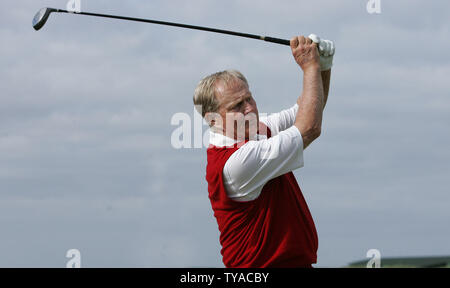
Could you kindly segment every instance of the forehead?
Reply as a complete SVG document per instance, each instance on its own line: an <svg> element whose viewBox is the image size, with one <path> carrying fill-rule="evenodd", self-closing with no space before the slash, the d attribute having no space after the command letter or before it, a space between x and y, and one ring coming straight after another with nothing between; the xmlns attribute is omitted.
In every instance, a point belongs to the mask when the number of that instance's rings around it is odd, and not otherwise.
<svg viewBox="0 0 450 288"><path fill-rule="evenodd" d="M245 82L239 79L233 79L233 80L228 83L227 83L223 81L219 81L216 85L216 96L219 102L222 103L227 102L231 102L250 94L249 88Z"/></svg>

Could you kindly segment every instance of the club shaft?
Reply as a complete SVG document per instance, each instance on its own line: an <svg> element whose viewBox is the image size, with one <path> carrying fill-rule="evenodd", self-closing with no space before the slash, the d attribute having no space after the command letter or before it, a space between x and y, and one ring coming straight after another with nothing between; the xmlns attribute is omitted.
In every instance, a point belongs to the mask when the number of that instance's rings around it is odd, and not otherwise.
<svg viewBox="0 0 450 288"><path fill-rule="evenodd" d="M160 25L172 26L177 27L204 31L224 34L242 37L255 39L289 46L291 42L288 40L271 37L257 35L226 30L219 29L199 26L177 23L156 20L139 18L112 15L95 13L85 12L70 12L66 10L60 9L54 9L56 10L53 12L74 14L92 16L99 17L116 19L148 23Z"/></svg>

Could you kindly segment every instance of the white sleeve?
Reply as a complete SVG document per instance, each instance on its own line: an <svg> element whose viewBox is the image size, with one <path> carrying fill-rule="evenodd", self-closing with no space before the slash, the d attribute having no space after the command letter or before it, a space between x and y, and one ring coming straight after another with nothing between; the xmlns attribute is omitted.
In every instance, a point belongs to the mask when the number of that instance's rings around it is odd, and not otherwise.
<svg viewBox="0 0 450 288"><path fill-rule="evenodd" d="M272 136L277 135L278 133L287 129L294 125L298 108L298 104L295 105L288 109L282 110L281 112L272 114L266 117L261 117L260 121L267 125L271 131Z"/></svg>
<svg viewBox="0 0 450 288"><path fill-rule="evenodd" d="M224 183L228 196L234 200L239 201L250 201L256 199L259 195L264 185L270 180L284 174L304 166L303 153L303 143L301 134L297 127L293 126L268 139L256 141L249 141L233 153L227 161L223 169Z"/></svg>

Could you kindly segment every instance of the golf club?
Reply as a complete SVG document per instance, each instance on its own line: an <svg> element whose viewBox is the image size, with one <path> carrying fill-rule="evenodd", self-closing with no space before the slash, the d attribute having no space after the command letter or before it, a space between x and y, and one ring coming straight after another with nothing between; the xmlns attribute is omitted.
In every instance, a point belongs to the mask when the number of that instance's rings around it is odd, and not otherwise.
<svg viewBox="0 0 450 288"><path fill-rule="evenodd" d="M210 32L225 34L242 37L255 39L289 46L290 42L289 40L244 33L232 31L218 29L184 24L176 23L147 19L128 17L112 15L94 13L84 12L70 12L67 10L58 9L54 8L42 8L35 16L32 21L33 27L36 31L40 29L44 26L48 19L51 13L66 13L78 15L83 15L101 17L140 22L150 23L154 24L172 26L190 29L200 30Z"/></svg>

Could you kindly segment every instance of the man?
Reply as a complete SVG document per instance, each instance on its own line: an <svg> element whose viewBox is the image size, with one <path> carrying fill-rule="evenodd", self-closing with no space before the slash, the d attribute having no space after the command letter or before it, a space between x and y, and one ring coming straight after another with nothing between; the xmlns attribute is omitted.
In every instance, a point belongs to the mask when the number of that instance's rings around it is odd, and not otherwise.
<svg viewBox="0 0 450 288"><path fill-rule="evenodd" d="M316 262L318 242L315 226L299 186L292 171L303 166L303 150L321 134L322 115L328 93L334 47L333 42L311 35L307 38L300 36L291 39L290 44L294 59L303 71L303 91L293 108L259 119L257 105L251 94L247 81L241 73L233 70L216 73L205 78L198 84L194 96L194 105L211 126L210 145L207 151L207 162L206 176L210 201L219 227L223 261L226 267L310 267Z"/></svg>

